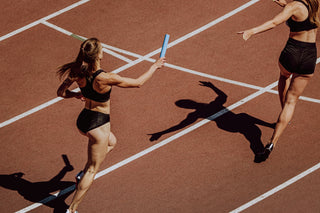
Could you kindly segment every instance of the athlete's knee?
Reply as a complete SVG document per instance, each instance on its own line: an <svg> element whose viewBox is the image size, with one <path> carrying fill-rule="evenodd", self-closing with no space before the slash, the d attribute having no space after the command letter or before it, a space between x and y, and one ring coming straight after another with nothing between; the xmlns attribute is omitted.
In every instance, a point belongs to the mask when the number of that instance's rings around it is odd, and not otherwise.
<svg viewBox="0 0 320 213"><path fill-rule="evenodd" d="M109 136L108 146L114 148L117 143L117 140L114 134L111 132Z"/></svg>
<svg viewBox="0 0 320 213"><path fill-rule="evenodd" d="M98 171L100 167L101 163L102 162L98 162L94 161L96 162L88 162L86 172L90 174L91 175L95 175Z"/></svg>
<svg viewBox="0 0 320 213"><path fill-rule="evenodd" d="M288 91L286 97L285 104L291 105L295 105L297 102L299 98L299 95L292 91Z"/></svg>

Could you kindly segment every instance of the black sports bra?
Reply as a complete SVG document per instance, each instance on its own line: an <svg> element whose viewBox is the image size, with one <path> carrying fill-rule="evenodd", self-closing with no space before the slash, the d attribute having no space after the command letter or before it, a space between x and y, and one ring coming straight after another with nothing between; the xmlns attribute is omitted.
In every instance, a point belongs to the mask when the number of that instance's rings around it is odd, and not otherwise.
<svg viewBox="0 0 320 213"><path fill-rule="evenodd" d="M81 88L80 86L80 88L82 95L87 98L97 102L105 102L109 100L110 99L111 89L107 92L102 94L97 92L93 89L93 82L97 75L98 76L101 72L105 72L102 70L97 70L92 76L88 77L86 77L86 86Z"/></svg>
<svg viewBox="0 0 320 213"><path fill-rule="evenodd" d="M286 22L290 29L290 32L297 32L306 31L317 28L317 25L309 20L309 16L306 20L300 22L296 21L293 20L291 16L290 19L286 20L288 21ZM309 7L306 3L301 0L293 0L296 1L303 3L307 8L309 11Z"/></svg>

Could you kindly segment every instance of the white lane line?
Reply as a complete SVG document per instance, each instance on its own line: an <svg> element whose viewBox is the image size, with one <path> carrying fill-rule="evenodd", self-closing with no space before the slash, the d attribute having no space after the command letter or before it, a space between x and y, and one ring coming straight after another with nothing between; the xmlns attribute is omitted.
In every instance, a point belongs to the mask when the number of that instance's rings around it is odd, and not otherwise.
<svg viewBox="0 0 320 213"><path fill-rule="evenodd" d="M50 22L43 20L45 21L41 21L41 24L43 24L53 29L66 35L71 36L73 33L69 31L58 26L51 23L48 23Z"/></svg>
<svg viewBox="0 0 320 213"><path fill-rule="evenodd" d="M171 142L204 125L219 117L228 112L240 106L261 95L270 89L276 86L278 82L274 82L266 87L244 98L230 106L224 109L197 123L180 132L179 132L168 138L142 151L116 164L110 167L99 172L95 177L95 179L99 178L123 166L128 164L133 161L138 159L155 150ZM51 201L56 198L74 190L73 186L65 189L57 195L51 196L45 199L38 203L35 203L17 212L22 213L27 212L39 207L49 201Z"/></svg>
<svg viewBox="0 0 320 213"><path fill-rule="evenodd" d="M42 21L41 23L53 29L66 35L71 36L77 38L81 38L82 40L86 40L87 38L77 35L76 35L71 32L53 24L46 21ZM122 60L128 63L132 62L133 61L113 51L106 48L103 48L103 52L104 52Z"/></svg>
<svg viewBox="0 0 320 213"><path fill-rule="evenodd" d="M267 192L252 200L236 209L232 211L229 212L231 213L237 213L242 211L252 206L270 196L285 188L299 180L320 168L320 163L317 164L304 172L303 172L287 181L276 187Z"/></svg>
<svg viewBox="0 0 320 213"><path fill-rule="evenodd" d="M62 100L63 100L63 98L57 97L45 103L31 109L23 113L12 118L1 123L0 124L0 128L4 127L21 119L30 115L47 107Z"/></svg>
<svg viewBox="0 0 320 213"><path fill-rule="evenodd" d="M168 67L185 72L196 75L211 79L235 85L253 89L259 90L263 88L263 87L253 85L241 82L228 79L204 73L189 69L174 65L166 63L165 66ZM300 96L299 99L306 101L320 104L320 100L303 96ZM276 94L278 94L278 91L270 89L270 90L266 91L269 93ZM320 57L319 56L318 61L320 61Z"/></svg>
<svg viewBox="0 0 320 213"><path fill-rule="evenodd" d="M27 25L9 33L5 35L0 37L0 42L4 40L22 32L39 24L43 21L45 21L55 17L59 15L77 7L85 3L91 1L89 0L82 0L80 1L75 3L67 7L49 15L45 17L31 23Z"/></svg>
<svg viewBox="0 0 320 213"><path fill-rule="evenodd" d="M223 21L238 13L247 8L260 1L261 0L252 0L224 15L207 24L202 27L197 29L192 32L187 34L176 40L168 44L168 48L169 48L178 44L200 33L201 32L206 30Z"/></svg>
<svg viewBox="0 0 320 213"><path fill-rule="evenodd" d="M44 204L49 202L52 201L58 197L62 196L66 194L75 190L75 184L54 194L40 201L29 206L25 208L15 212L16 213L23 213L28 212L43 205Z"/></svg>
<svg viewBox="0 0 320 213"><path fill-rule="evenodd" d="M58 98L55 98L38 106L31 109L23 113L12 118L1 123L0 124L0 128L1 128L19 120L30 115L43 109L60 101L64 99L60 97L56 97ZM80 90L81 89L77 88L71 91L77 92L80 91Z"/></svg>

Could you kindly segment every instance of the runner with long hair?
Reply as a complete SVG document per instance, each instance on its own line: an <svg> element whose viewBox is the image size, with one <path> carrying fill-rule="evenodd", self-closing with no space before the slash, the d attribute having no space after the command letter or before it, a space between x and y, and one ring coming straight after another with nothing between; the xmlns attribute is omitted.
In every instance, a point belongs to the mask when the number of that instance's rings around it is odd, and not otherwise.
<svg viewBox="0 0 320 213"><path fill-rule="evenodd" d="M117 74L106 72L100 68L100 62L103 56L102 46L99 40L95 38L91 38L86 40L82 43L77 57L75 61L61 66L57 72L60 77L65 79L58 89L57 93L59 97L68 98L77 98L85 101L85 106L77 120L77 126L81 134L87 136L89 140L88 145L88 159L82 174L79 177L79 181L72 201L67 212L75 213L78 206L91 185L98 170L107 153L113 149L117 141L115 136L110 130L110 95L112 86L116 86L124 88L135 87L140 87L153 75L156 70L162 67L165 62L165 58L161 58L152 65L146 72L136 79L123 77ZM81 92L73 92L68 89L75 81L80 88Z"/></svg>

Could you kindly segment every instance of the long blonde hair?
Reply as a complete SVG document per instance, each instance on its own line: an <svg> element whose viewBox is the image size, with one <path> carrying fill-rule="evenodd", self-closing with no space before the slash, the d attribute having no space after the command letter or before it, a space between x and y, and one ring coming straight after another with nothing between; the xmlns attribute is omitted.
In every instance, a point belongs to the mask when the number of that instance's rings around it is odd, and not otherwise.
<svg viewBox="0 0 320 213"><path fill-rule="evenodd" d="M319 1L317 0L306 0L309 6L308 8L309 12L309 20L313 23L315 23L318 27L320 26L319 13Z"/></svg>
<svg viewBox="0 0 320 213"><path fill-rule="evenodd" d="M58 68L57 75L61 78L66 75L67 75L71 78L76 79L90 76L94 70L96 70L100 62L99 61L99 54L102 49L102 47L100 41L96 38L91 38L86 40L81 44L79 52L77 57L75 61L65 64Z"/></svg>

